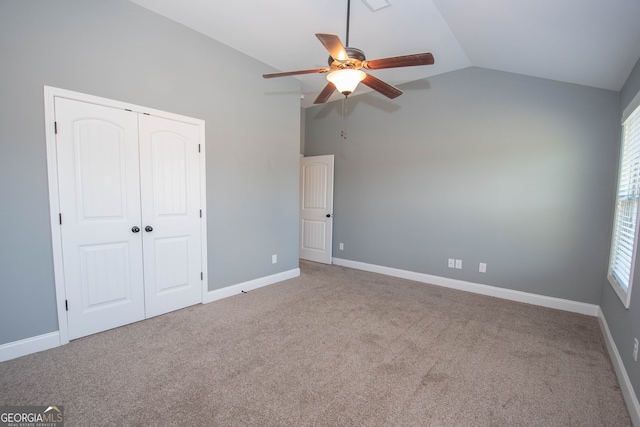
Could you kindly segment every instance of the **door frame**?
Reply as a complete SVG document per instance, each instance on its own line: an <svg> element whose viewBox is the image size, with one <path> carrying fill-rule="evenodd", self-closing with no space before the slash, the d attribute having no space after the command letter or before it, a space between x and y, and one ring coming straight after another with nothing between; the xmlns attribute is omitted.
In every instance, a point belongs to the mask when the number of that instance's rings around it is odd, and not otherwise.
<svg viewBox="0 0 640 427"><path fill-rule="evenodd" d="M302 259L329 264L333 264L333 237L334 205L335 155L332 154L328 155L306 156L300 156L299 197L299 251L302 252L303 248L304 235L303 214L304 192L304 178L303 174L304 168L303 164L305 160L330 165L330 176L327 176L327 180L325 189L326 191L327 211L323 212L323 218L325 214L327 218L326 222L327 228L325 234L325 251L326 259L319 259L305 258L299 257Z"/></svg>
<svg viewBox="0 0 640 427"><path fill-rule="evenodd" d="M54 277L60 345L68 344L69 340L68 325L66 311L66 296L62 249L62 236L60 226L59 191L58 182L58 168L56 152L55 111L55 98L62 98L114 108L128 110L141 114L146 114L196 125L198 126L200 135L200 200L202 208L202 218L200 230L201 236L201 263L203 276L201 282L202 301L204 301L208 291L207 238L206 178L205 121L181 115L96 96L48 86L44 86L45 139L48 175L50 217L53 257Z"/></svg>

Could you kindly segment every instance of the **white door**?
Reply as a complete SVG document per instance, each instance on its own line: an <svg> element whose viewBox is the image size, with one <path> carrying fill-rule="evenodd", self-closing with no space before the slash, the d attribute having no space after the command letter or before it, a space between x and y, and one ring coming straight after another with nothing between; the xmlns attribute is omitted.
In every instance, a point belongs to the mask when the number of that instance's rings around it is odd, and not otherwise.
<svg viewBox="0 0 640 427"><path fill-rule="evenodd" d="M142 219L144 262L146 316L151 317L202 302L200 218L200 189L199 128L195 125L141 114L139 122L141 170Z"/></svg>
<svg viewBox="0 0 640 427"><path fill-rule="evenodd" d="M333 205L334 156L330 155L301 158L300 175L300 258L307 260L330 264L332 263L332 241Z"/></svg>
<svg viewBox="0 0 640 427"><path fill-rule="evenodd" d="M56 97L55 102L59 197L64 276L68 311L69 338L72 339L140 320L145 318L142 260L142 234L133 227L141 227L137 117L135 113Z"/></svg>
<svg viewBox="0 0 640 427"><path fill-rule="evenodd" d="M203 285L201 215L200 129L198 125L141 114L130 111L55 97L56 147L61 240L69 340L151 317L201 302Z"/></svg>

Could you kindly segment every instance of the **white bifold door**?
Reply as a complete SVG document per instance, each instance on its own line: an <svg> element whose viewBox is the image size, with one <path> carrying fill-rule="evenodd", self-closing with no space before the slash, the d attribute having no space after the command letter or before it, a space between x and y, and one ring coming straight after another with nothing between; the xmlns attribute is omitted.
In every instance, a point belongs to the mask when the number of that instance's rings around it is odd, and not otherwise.
<svg viewBox="0 0 640 427"><path fill-rule="evenodd" d="M199 129L196 125L63 98L55 98L56 144L62 252L69 338L76 338L182 308L202 301L201 216L200 192Z"/></svg>

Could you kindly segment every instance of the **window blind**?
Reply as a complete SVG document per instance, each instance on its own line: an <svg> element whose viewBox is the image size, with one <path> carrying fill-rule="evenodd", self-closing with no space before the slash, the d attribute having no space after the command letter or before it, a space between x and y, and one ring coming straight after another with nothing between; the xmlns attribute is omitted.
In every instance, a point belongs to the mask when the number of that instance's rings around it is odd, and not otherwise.
<svg viewBox="0 0 640 427"><path fill-rule="evenodd" d="M612 246L609 270L609 275L624 294L628 294L630 288L637 229L637 219L640 194L640 108L636 108L626 119L623 126L622 154L621 158L614 224ZM628 304L628 299L624 304Z"/></svg>

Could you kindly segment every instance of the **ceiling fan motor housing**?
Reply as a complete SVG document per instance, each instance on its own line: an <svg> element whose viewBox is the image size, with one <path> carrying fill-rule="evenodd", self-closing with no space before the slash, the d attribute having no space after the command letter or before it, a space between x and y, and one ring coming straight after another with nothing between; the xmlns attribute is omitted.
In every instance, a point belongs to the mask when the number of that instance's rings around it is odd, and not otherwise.
<svg viewBox="0 0 640 427"><path fill-rule="evenodd" d="M362 68L362 64L366 59L365 55L363 51L357 48L349 47L345 47L345 50L349 59L345 61L335 60L333 57L329 56L328 63L331 69L343 69L347 68L360 69Z"/></svg>

